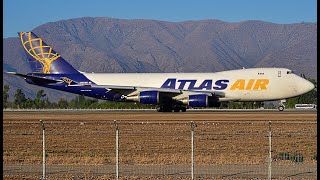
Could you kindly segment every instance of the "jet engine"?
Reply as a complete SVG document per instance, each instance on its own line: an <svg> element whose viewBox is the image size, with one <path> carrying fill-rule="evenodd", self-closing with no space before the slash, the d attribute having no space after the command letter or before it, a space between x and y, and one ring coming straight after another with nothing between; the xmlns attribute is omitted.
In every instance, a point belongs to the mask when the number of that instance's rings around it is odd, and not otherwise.
<svg viewBox="0 0 320 180"><path fill-rule="evenodd" d="M143 104L158 104L160 99L160 93L157 91L140 91L142 92L138 92L140 93L133 96L126 97L126 100L130 101L134 101L139 102Z"/></svg>
<svg viewBox="0 0 320 180"><path fill-rule="evenodd" d="M194 95L189 95L188 99L182 101L183 103L192 107L220 107L220 102L218 102L219 99L215 96L209 96L205 94L196 94Z"/></svg>
<svg viewBox="0 0 320 180"><path fill-rule="evenodd" d="M139 93L139 102L143 104L155 104L159 103L159 92L157 91L143 91Z"/></svg>

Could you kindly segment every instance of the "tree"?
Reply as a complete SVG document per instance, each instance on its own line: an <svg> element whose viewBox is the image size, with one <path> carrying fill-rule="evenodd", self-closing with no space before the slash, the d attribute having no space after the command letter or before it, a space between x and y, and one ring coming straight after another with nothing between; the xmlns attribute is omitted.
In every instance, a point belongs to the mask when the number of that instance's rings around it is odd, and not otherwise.
<svg viewBox="0 0 320 180"><path fill-rule="evenodd" d="M36 97L37 99L41 99L41 98L46 96L46 94L45 94L43 89L42 89L37 92Z"/></svg>
<svg viewBox="0 0 320 180"><path fill-rule="evenodd" d="M58 108L63 109L64 109L68 108L69 104L70 103L66 100L62 98L58 101Z"/></svg>
<svg viewBox="0 0 320 180"><path fill-rule="evenodd" d="M4 85L6 86L3 86L3 108L7 108L8 106L9 93L10 87L8 85Z"/></svg>
<svg viewBox="0 0 320 180"><path fill-rule="evenodd" d="M35 108L34 105L34 101L32 99L28 98L27 99L25 103L24 102L24 107L27 108Z"/></svg>
<svg viewBox="0 0 320 180"><path fill-rule="evenodd" d="M47 97L46 99L45 97L44 104L44 108L53 108L52 105L52 104Z"/></svg>
<svg viewBox="0 0 320 180"><path fill-rule="evenodd" d="M35 100L34 99L35 108L45 108L45 101L43 97L44 97L47 95L45 94L43 89L42 89L37 92Z"/></svg>
<svg viewBox="0 0 320 180"><path fill-rule="evenodd" d="M94 107L94 105L98 103L98 100L97 99L89 98L84 98L86 97L82 95L78 95L78 96L70 101L69 106L70 108L81 109L86 109Z"/></svg>
<svg viewBox="0 0 320 180"><path fill-rule="evenodd" d="M24 93L23 93L22 89L17 89L15 94L14 97L15 97L14 104L18 107L16 108L24 107L24 104L27 100Z"/></svg>

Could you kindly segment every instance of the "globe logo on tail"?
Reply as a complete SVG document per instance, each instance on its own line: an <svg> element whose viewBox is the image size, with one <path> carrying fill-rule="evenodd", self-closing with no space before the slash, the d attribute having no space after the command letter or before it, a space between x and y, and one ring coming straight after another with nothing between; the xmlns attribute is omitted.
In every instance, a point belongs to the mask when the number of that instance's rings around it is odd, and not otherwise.
<svg viewBox="0 0 320 180"><path fill-rule="evenodd" d="M26 52L32 57L41 63L43 72L45 74L50 74L50 66L52 62L60 57L60 55L58 53L54 52L52 48L44 43L41 38L37 37L33 37L31 34L31 32L21 32L20 35L21 42Z"/></svg>

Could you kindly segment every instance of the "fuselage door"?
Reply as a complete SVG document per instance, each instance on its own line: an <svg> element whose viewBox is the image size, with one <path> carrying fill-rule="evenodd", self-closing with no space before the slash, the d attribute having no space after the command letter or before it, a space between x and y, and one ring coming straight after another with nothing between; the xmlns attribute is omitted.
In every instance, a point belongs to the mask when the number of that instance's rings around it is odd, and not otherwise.
<svg viewBox="0 0 320 180"><path fill-rule="evenodd" d="M278 77L281 77L281 71L278 71Z"/></svg>

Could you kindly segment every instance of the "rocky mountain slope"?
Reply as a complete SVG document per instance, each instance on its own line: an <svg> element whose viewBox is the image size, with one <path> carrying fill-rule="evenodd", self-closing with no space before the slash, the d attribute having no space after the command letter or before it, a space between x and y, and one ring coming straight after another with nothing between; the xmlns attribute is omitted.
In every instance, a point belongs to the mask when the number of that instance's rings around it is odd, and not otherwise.
<svg viewBox="0 0 320 180"><path fill-rule="evenodd" d="M317 70L316 66L317 48L317 23L276 24L259 21L249 21L230 23L217 20L208 20L177 22L170 22L150 20L130 20L101 17L94 18L89 17L46 23L31 30L49 44L76 69L87 72L207 72L214 72L233 69L259 67L285 67L293 70L298 74L304 73L308 77L316 78ZM3 48L4 52L3 61L4 70L15 71L22 73L30 72L19 38L3 38ZM21 79L4 74L4 84L11 85L11 99L16 88L24 88L28 97L35 97L35 92L41 88L27 84ZM74 98L71 94L45 89L50 99L55 101L64 96L68 98Z"/></svg>

